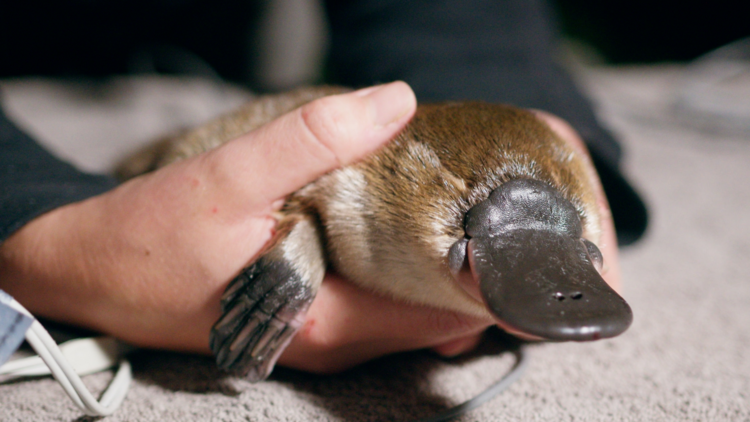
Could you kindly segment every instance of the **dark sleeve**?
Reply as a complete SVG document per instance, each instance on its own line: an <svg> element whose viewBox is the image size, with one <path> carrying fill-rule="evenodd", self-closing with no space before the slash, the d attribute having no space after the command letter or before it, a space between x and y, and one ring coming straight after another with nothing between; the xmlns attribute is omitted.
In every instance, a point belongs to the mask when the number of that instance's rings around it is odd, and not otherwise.
<svg viewBox="0 0 750 422"><path fill-rule="evenodd" d="M588 145L611 205L620 243L632 243L644 233L647 217L642 200L622 175L619 167L622 155L621 148L611 135L598 124L590 104L581 94L570 77L554 60L557 34L551 8L542 0L328 0L327 7L332 33L329 69L332 82L355 87L400 79L411 85L420 101L429 101L469 99L507 103L549 111L567 120L581 135Z"/></svg>
<svg viewBox="0 0 750 422"><path fill-rule="evenodd" d="M71 165L60 160L49 153L16 127L6 116L0 106L0 243L13 233L35 217L54 208L91 197L116 187L116 181L112 178L104 176L87 174L79 171Z"/></svg>

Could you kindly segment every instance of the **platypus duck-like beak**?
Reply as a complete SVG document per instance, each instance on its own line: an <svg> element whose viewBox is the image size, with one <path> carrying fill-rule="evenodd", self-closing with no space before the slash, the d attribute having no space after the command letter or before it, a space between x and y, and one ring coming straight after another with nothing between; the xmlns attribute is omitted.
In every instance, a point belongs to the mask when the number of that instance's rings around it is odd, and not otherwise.
<svg viewBox="0 0 750 422"><path fill-rule="evenodd" d="M494 190L488 199L474 206L466 215L465 228L468 240L466 249L472 274L478 282L482 298L500 325L521 333L549 340L566 341L586 341L617 336L626 330L632 322L632 312L628 304L606 283L597 270L597 266L601 267L602 256L596 245L582 237L581 221L575 207L555 189L543 182L529 179L520 179L507 182Z"/></svg>

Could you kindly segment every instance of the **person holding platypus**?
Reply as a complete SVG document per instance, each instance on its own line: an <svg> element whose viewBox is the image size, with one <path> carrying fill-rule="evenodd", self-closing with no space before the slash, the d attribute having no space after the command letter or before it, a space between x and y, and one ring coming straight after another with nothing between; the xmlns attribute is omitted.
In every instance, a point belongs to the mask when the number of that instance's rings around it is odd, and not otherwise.
<svg viewBox="0 0 750 422"><path fill-rule="evenodd" d="M384 2L374 9L365 2L329 5L333 36L331 58L336 82L351 86L403 77L410 84L395 82L312 100L207 153L196 155L118 185L110 178L83 174L49 155L0 115L2 181L0 235L0 286L37 315L105 332L138 346L208 353L211 328L234 308L220 309L221 299L233 299L229 285L252 262L272 249L283 227L276 226L286 198L332 171L359 162L380 149L403 130L417 110L413 86L421 100L479 99L547 110L566 118L582 134L583 140L567 122L544 111L535 111L516 121L522 133L527 124L556 134L562 148L580 163L577 175L587 187L589 211L597 216L595 246L585 243L587 224L577 212L584 206L571 201L572 213L579 227L573 237L586 262L597 268L605 282L618 291L620 283L613 214L637 217L620 225L622 239L633 240L641 234L645 216L640 200L618 173L619 148L596 123L591 110L565 75L552 64L548 10L540 3L519 1L473 9L464 2L448 2L433 8L425 2ZM499 322L493 316L426 304L402 295L398 299L355 285L330 270L325 276L296 333L277 361L281 365L319 373L338 371L379 356L400 351L429 348L449 357L471 350L480 341L483 330ZM389 42L408 28L426 33L421 42ZM503 328L531 338L555 338L509 324ZM461 244L468 252L457 252L456 274L472 257L472 247ZM550 201L565 202L536 185ZM232 330L232 342L239 340L243 326ZM447 35L455 35L456 45L440 41ZM610 214L604 189L616 206ZM511 60L520 51L528 60ZM365 19L377 28L360 24Z"/></svg>

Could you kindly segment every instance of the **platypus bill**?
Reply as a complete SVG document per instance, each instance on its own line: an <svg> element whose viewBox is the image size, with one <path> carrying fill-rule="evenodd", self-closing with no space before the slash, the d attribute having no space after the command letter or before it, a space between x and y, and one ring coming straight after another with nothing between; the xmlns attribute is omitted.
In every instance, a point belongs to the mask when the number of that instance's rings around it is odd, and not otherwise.
<svg viewBox="0 0 750 422"><path fill-rule="evenodd" d="M504 329L544 339L583 341L617 336L628 328L633 318L629 305L601 278L602 255L596 245L600 235L600 221L592 187L584 166L584 159L532 113L514 107L474 102L421 105L412 121L387 147L363 161L329 173L289 196L281 212L275 237L262 255L231 282L222 298L223 315L211 330L210 344L220 367L256 380L266 379L284 348L301 325L329 265L356 284L394 298L480 316L492 315ZM198 129L163 141L133 157L120 170L126 178L213 148L318 97L343 91L330 88L310 88L276 96L263 97Z"/></svg>

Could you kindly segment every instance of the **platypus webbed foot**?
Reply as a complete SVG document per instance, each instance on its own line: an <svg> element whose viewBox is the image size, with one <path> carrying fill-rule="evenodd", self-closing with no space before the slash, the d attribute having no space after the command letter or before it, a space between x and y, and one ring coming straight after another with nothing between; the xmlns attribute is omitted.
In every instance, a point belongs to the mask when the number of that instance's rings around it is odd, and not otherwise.
<svg viewBox="0 0 750 422"><path fill-rule="evenodd" d="M574 206L555 189L542 182L529 179L521 179L508 182L495 189L488 199L477 205L466 214L465 229L469 239L467 249L471 270L478 282L481 294L489 309L502 324L524 333L550 340L568 340L583 341L616 336L625 331L632 322L632 312L627 303L603 280L596 268L601 266L601 254L594 244L582 238L582 228L579 216Z"/></svg>
<svg viewBox="0 0 750 422"><path fill-rule="evenodd" d="M210 336L210 347L216 357L217 363L220 368L245 377L254 382L267 378L281 354L303 323L306 312L315 295L324 275L325 264L316 227L304 216L303 219L286 224L286 230L280 230L274 246L230 283L222 298L222 316L212 328Z"/></svg>

